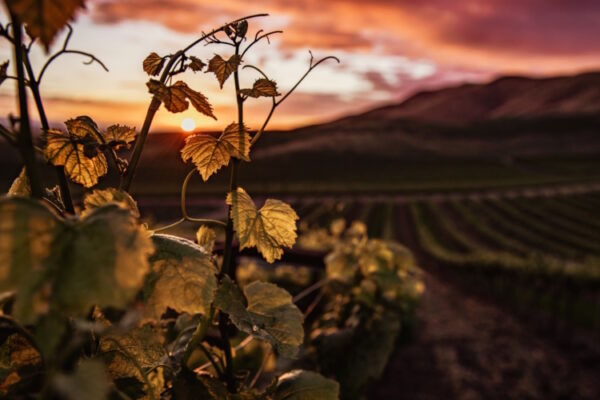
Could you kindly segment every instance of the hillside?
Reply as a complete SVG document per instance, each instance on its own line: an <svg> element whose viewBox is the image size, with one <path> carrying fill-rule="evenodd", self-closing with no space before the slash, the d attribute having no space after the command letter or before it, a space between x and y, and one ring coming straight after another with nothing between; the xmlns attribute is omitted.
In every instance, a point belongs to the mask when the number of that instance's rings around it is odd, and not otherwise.
<svg viewBox="0 0 600 400"><path fill-rule="evenodd" d="M254 162L241 168L241 178L248 188L263 192L283 191L304 192L308 190L414 191L523 185L600 179L600 72L572 76L541 79L505 77L483 85L470 84L417 94L401 103L390 105L327 123L286 131L274 131L266 133L251 154ZM157 180L168 183L159 190L177 194L184 175L192 166L182 164L179 154L186 135L152 132L143 154L134 190L143 193L155 193ZM192 190L220 193L227 184L228 176L222 169L206 186L193 183ZM2 157L0 163L6 176L4 186L19 172L19 160L13 155Z"/></svg>
<svg viewBox="0 0 600 400"><path fill-rule="evenodd" d="M600 152L600 72L573 76L538 79L519 77L504 77L483 85L470 84L429 92L421 92L399 104L393 104L325 124L307 127L271 136L269 145L256 150L255 156L273 156L295 152L332 151L338 153L348 152L357 155L368 154L386 157L406 157L420 159L424 157L469 157L544 156L594 154Z"/></svg>

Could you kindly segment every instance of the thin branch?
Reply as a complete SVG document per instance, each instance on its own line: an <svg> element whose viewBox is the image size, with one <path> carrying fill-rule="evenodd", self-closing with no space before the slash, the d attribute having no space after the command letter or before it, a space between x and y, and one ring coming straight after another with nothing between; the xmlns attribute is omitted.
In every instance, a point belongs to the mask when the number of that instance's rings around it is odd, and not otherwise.
<svg viewBox="0 0 600 400"><path fill-rule="evenodd" d="M267 363L271 356L272 352L272 348L270 346L264 357L260 367L254 376L249 385L249 388L253 388L262 374L265 368Z"/></svg>
<svg viewBox="0 0 600 400"><path fill-rule="evenodd" d="M153 232L158 232L162 231L167 230L176 226L177 226L182 223L185 222L186 219L184 218L180 218L180 219L173 223L169 224L168 225L152 229Z"/></svg>
<svg viewBox="0 0 600 400"><path fill-rule="evenodd" d="M272 31L267 33L261 34L259 34L263 31L261 30L257 32L257 33L254 40L245 48L241 55L242 59L246 53L250 48L263 39L266 39L269 44L270 44L270 36L276 34L280 34L284 32L281 30Z"/></svg>
<svg viewBox="0 0 600 400"><path fill-rule="evenodd" d="M311 57L309 67L305 74L301 76L299 80L295 84L284 96L277 100L274 95L272 98L273 103L269 113L266 118L261 128L254 136L251 141L251 145L254 145L258 140L265 130L276 108L289 97L306 77L318 66L322 63L328 60L334 60L340 63L340 61L337 57L333 56L328 56L321 59L315 63L313 56L311 51L310 53ZM269 79L267 75L263 71L257 67L252 65L248 65L243 68L248 67L254 69L267 79Z"/></svg>
<svg viewBox="0 0 600 400"><path fill-rule="evenodd" d="M313 292L319 289L325 285L329 280L327 279L323 279L305 289L295 296L294 296L292 300L295 304L296 303L312 293Z"/></svg>
<svg viewBox="0 0 600 400"><path fill-rule="evenodd" d="M13 80L17 81L18 79L19 78L14 76L8 75L4 77L6 79ZM26 85L28 86L30 85L29 80L26 79L24 80Z"/></svg>
<svg viewBox="0 0 600 400"><path fill-rule="evenodd" d="M89 57L88 61L83 62L83 64L88 65L92 64L94 62L98 63L107 73L109 70L105 64L94 55L90 53L84 51L76 50L72 50L67 48L73 33L73 29L70 24L67 24L68 32L63 42L63 45L61 49L46 60L46 61L38 75L37 80L38 84L40 83L43 76L48 67L52 64L52 62L62 55L65 54L75 54L84 56Z"/></svg>
<svg viewBox="0 0 600 400"><path fill-rule="evenodd" d="M277 101L277 106L288 98L291 93L295 92L294 91L307 76L319 65L324 62L328 60L335 60L338 64L341 61L337 57L333 56L328 56L321 59L313 64L313 58L311 52L311 60L309 68L307 71L297 82L284 96Z"/></svg>
<svg viewBox="0 0 600 400"><path fill-rule="evenodd" d="M14 40L13 44L17 74L19 105L19 123L20 133L18 136L17 141L25 166L27 174L29 178L32 195L35 198L41 199L43 195L42 183L36 162L30 125L27 101L27 95L25 87L24 54L24 50L22 46L22 26L17 16L11 13Z"/></svg>
<svg viewBox="0 0 600 400"><path fill-rule="evenodd" d="M219 377L220 380L224 377L224 373L219 366L215 361L211 353L206 349L202 343L198 343L198 348L202 351L209 361L217 373Z"/></svg>
<svg viewBox="0 0 600 400"><path fill-rule="evenodd" d="M36 79L29 57L29 51L24 52L24 61L26 70L30 80L29 87L33 95L42 128L45 133L49 130L49 122L44 107L39 87L39 83ZM66 211L71 214L75 214L72 198L68 182L64 172L64 166L55 166L55 169L61 195L64 205Z"/></svg>
<svg viewBox="0 0 600 400"><path fill-rule="evenodd" d="M265 17L269 15L268 13L262 13L258 14L255 14L237 19L229 22L225 24L220 27L215 29L207 34L203 34L200 38L196 40L182 50L182 53L186 53L198 44L205 40L207 38L213 36L217 33L224 30L228 26L242 21L260 17Z"/></svg>
<svg viewBox="0 0 600 400"><path fill-rule="evenodd" d="M182 218L187 221L194 222L210 224L219 225L225 227L227 224L223 221L211 219L199 218L190 217L187 213L186 204L186 197L187 189L189 181L194 174L196 170L192 169L186 176L183 183L181 191L181 208Z"/></svg>

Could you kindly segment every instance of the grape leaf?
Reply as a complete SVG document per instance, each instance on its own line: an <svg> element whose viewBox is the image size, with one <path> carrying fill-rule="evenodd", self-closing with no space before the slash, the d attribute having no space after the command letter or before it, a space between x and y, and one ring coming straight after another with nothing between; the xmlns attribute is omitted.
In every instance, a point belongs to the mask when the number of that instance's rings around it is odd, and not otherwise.
<svg viewBox="0 0 600 400"><path fill-rule="evenodd" d="M216 76L222 89L225 82L232 73L236 71L238 67L241 62L241 57L238 55L232 55L228 60L224 60L220 55L215 55L209 62L206 73L213 72Z"/></svg>
<svg viewBox="0 0 600 400"><path fill-rule="evenodd" d="M28 35L33 38L38 38L44 45L47 52L50 45L57 34L68 22L74 19L75 12L81 8L85 8L84 0L6 0L6 4L10 11L16 15L21 22L25 24Z"/></svg>
<svg viewBox="0 0 600 400"><path fill-rule="evenodd" d="M156 53L152 52L144 59L143 64L143 69L147 74L151 76L155 76L159 74L163 67L165 59L161 57Z"/></svg>
<svg viewBox="0 0 600 400"><path fill-rule="evenodd" d="M202 224L198 230L196 236L198 245L202 247L210 255L213 251L216 234L214 230Z"/></svg>
<svg viewBox="0 0 600 400"><path fill-rule="evenodd" d="M289 205L279 200L267 199L262 208L257 211L253 201L243 188L238 188L236 192L232 192L228 194L226 201L230 208L230 214L240 242L240 249L256 246L267 262L271 263L280 258L283 253L282 247L291 248L295 242L297 237L296 228L297 214Z"/></svg>
<svg viewBox="0 0 600 400"><path fill-rule="evenodd" d="M202 70L206 65L205 63L198 58L194 56L190 56L190 60L189 66L192 70L193 72L197 72Z"/></svg>
<svg viewBox="0 0 600 400"><path fill-rule="evenodd" d="M67 133L53 129L48 130L45 135L46 143L44 154L48 161L57 166L64 166L65 171L71 180L86 187L92 187L98 182L98 178L106 174L108 170L108 165L104 154L99 151L100 141L98 137L100 134L96 125L89 117L81 116L65 122Z"/></svg>
<svg viewBox="0 0 600 400"><path fill-rule="evenodd" d="M244 286L244 295L237 286L226 275L221 282L215 298L215 306L225 312L238 329L271 343L282 356L291 358L296 357L300 346L303 342L304 334L303 325L303 316L299 309L292 303L292 296L286 291L273 284L256 281ZM247 304L245 307L244 296Z"/></svg>
<svg viewBox="0 0 600 400"><path fill-rule="evenodd" d="M281 95L277 90L277 86L276 82L265 78L262 78L255 81L253 85L252 89L243 89L240 91L243 95L256 98L261 97L273 97Z"/></svg>
<svg viewBox="0 0 600 400"><path fill-rule="evenodd" d="M81 214L87 214L92 210L107 204L110 203L115 203L124 208L130 210L133 216L137 218L140 216L136 201L126 192L115 188L106 188L108 189L95 190L91 193L87 194L84 199L84 210Z"/></svg>
<svg viewBox="0 0 600 400"><path fill-rule="evenodd" d="M60 397L69 400L77 400L81 399L92 400L105 400L109 392L109 379L104 364L98 360L87 359L83 359L76 367L74 372L70 375L62 374L58 374L53 381L54 387L62 396Z"/></svg>
<svg viewBox="0 0 600 400"><path fill-rule="evenodd" d="M136 137L137 133L135 129L127 126L115 124L108 127L103 134L104 140L106 144L113 148L117 150L123 146L128 147L130 143L134 141Z"/></svg>
<svg viewBox="0 0 600 400"><path fill-rule="evenodd" d="M9 61L6 61L0 65L0 84L1 84L6 80L7 76L7 70L9 65Z"/></svg>
<svg viewBox="0 0 600 400"><path fill-rule="evenodd" d="M164 104L168 111L175 113L182 112L188 109L189 105L188 99L197 111L216 120L217 118L214 116L212 107L204 95L189 88L185 82L179 81L169 87L157 80L152 79L146 83L150 93L156 96Z"/></svg>
<svg viewBox="0 0 600 400"><path fill-rule="evenodd" d="M32 345L29 340L20 334L14 332L13 327L0 326L0 337L5 338L0 348L0 395L8 397L11 391L19 386L27 385L31 383L27 381L26 376L32 376L32 372L41 368L42 364L42 358L39 352Z"/></svg>
<svg viewBox="0 0 600 400"><path fill-rule="evenodd" d="M106 335L100 339L99 347L101 356L105 361L110 376L116 384L128 382L128 387L141 389L143 395L152 391L155 399L159 399L164 383L162 375L162 368L155 368L161 364L163 359L167 357L162 341L162 336L148 324L125 333ZM146 384L144 376L148 378L151 388ZM126 393L127 389L119 388Z"/></svg>
<svg viewBox="0 0 600 400"><path fill-rule="evenodd" d="M226 127L222 134L217 138L208 134L198 134L187 137L185 145L181 151L183 161L185 162L191 159L196 166L204 181L207 181L209 177L222 167L228 165L229 161L232 156L249 162L250 138L245 127L240 135L239 124L233 123Z"/></svg>
<svg viewBox="0 0 600 400"><path fill-rule="evenodd" d="M57 216L44 204L28 198L12 197L0 199L0 291L17 291L17 296L14 306L14 315L24 323L32 323L41 315L56 311L63 315L86 315L92 305L122 307L131 301L141 286L149 266L147 257L154 249L146 233L138 225L129 212L113 204L95 209L81 218L65 220Z"/></svg>
<svg viewBox="0 0 600 400"><path fill-rule="evenodd" d="M216 273L218 272L212 262L209 254L201 247L188 240L173 236L156 234L152 238L157 251L151 258L151 271L148 275L143 290L143 298L145 304L142 321L157 321L168 308L180 313L194 314L199 313L206 314L209 310L217 289Z"/></svg>
<svg viewBox="0 0 600 400"><path fill-rule="evenodd" d="M339 397L339 385L336 381L327 378L315 372L302 370L294 370L283 374L278 378L277 385L273 396L273 400L337 400Z"/></svg>
<svg viewBox="0 0 600 400"><path fill-rule="evenodd" d="M22 196L27 197L31 195L31 189L29 179L27 175L26 169L27 168L23 167L19 175L13 182L8 192L8 195L13 196Z"/></svg>

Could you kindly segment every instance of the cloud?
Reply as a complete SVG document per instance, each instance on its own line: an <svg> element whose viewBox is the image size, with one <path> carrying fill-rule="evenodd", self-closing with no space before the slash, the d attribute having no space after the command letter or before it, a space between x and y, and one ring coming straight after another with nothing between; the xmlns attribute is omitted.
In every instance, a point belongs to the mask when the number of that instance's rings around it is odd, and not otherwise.
<svg viewBox="0 0 600 400"><path fill-rule="evenodd" d="M163 24L174 30L197 32L199 28L240 16L240 9L245 13L267 11L285 21L286 32L281 42L288 48L308 47L326 49L341 49L365 52L381 49L388 54L405 54L424 57L465 66L482 64L498 70L537 68L532 64L547 59L549 70L564 70L582 68L600 64L600 43L596 40L600 32L600 2L593 0L433 0L424 1L404 0L378 0L367 2L360 0L301 0L292 2L269 0L255 4L239 0L223 0L213 3L184 0L153 1L133 0L125 1L104 0L96 3L92 10L95 20L102 22L114 22L130 19L144 19ZM498 65L486 63L485 59L491 60Z"/></svg>

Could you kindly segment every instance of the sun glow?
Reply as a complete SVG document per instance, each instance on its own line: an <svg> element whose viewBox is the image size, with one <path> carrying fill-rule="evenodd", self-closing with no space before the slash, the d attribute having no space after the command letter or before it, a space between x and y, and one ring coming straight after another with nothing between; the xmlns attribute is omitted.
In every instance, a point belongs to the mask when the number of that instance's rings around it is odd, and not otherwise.
<svg viewBox="0 0 600 400"><path fill-rule="evenodd" d="M195 129L196 125L194 120L191 118L186 118L182 120L181 125L181 129L186 132L191 132Z"/></svg>

